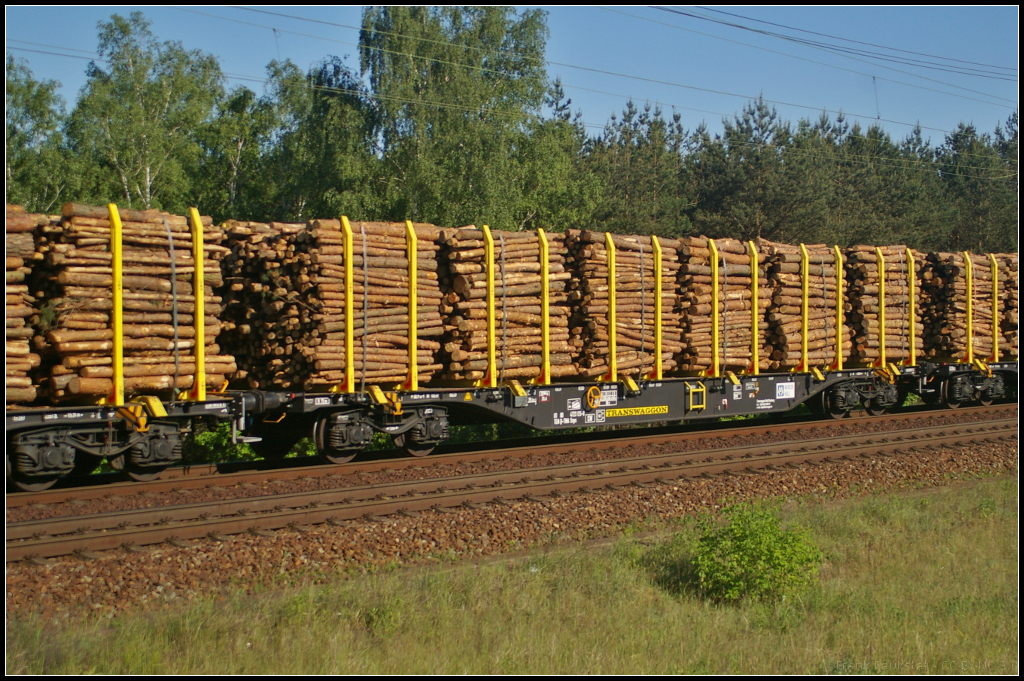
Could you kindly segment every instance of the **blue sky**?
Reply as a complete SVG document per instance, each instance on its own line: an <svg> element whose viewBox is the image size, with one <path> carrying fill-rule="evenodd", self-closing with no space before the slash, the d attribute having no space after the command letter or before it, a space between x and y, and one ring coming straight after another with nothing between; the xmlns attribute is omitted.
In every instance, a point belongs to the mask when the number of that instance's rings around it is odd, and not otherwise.
<svg viewBox="0 0 1024 681"><path fill-rule="evenodd" d="M1018 107L1018 9L1014 7L788 7L662 6L687 15L652 7L595 7L545 8L550 35L547 51L549 77L560 77L575 110L580 110L591 134L597 134L612 114L621 111L628 98L678 112L688 130L704 122L713 133L721 131L723 117L737 113L752 96L770 100L785 120L816 119L823 110L845 112L850 120L879 123L896 138L903 138L915 123L923 125L925 137L937 143L961 121L990 132ZM329 55L341 56L355 68L361 7L262 7L257 9L353 27L349 28L237 8L61 7L6 7L7 53L25 60L37 78L58 80L70 107L85 81L85 68L97 45L97 24L114 14L142 10L159 40L180 40L187 49L200 49L216 56L227 75L263 78L270 59L290 59L305 69ZM836 53L804 44L714 22L723 21L840 47L926 62L933 68ZM229 87L242 84L262 93L260 82L229 80ZM837 38L906 50L896 52Z"/></svg>

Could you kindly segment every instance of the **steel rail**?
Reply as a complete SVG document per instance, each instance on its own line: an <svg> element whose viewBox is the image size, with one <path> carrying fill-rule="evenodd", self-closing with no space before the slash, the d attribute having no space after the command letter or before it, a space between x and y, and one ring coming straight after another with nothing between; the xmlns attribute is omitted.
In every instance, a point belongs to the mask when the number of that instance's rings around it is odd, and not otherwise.
<svg viewBox="0 0 1024 681"><path fill-rule="evenodd" d="M500 446L476 451L440 453L425 457L381 458L338 465L319 462L315 457L305 457L309 462L284 468L263 468L262 462L247 462L259 469L220 473L214 464L169 469L160 480L148 482L130 482L124 481L31 493L20 492L6 495L6 509L12 509L34 504L53 504L76 500L97 500L120 494L156 493L180 490L205 488L211 485L227 487L248 483L261 483L270 480L286 481L313 476L341 476L460 463L474 463L506 457L526 456L541 453L554 454L698 440L716 436L734 438L811 430L816 432L824 428L895 423L931 418L955 417L959 415L990 414L995 415L1017 413L1016 403L956 410L924 410L837 421L805 420L793 422L707 428L654 434L648 432L612 431L605 440L591 437L549 440L545 438L517 446Z"/></svg>
<svg viewBox="0 0 1024 681"><path fill-rule="evenodd" d="M518 499L534 500L545 495L590 491L595 487L617 487L723 474L756 474L772 468L863 457L892 455L911 450L1017 439L1016 418L969 424L932 426L876 433L866 440L864 435L782 442L755 448L751 446L662 454L625 460L609 460L405 482L269 496L114 513L12 523L7 526L7 561L41 558L122 547L136 547L175 540L274 530L328 522L338 522L493 502L504 503Z"/></svg>

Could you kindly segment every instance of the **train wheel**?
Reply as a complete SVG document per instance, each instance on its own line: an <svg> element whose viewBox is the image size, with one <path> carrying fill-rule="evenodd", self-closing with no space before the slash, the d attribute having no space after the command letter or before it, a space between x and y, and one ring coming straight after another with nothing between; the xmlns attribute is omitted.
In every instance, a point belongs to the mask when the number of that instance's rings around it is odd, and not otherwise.
<svg viewBox="0 0 1024 681"><path fill-rule="evenodd" d="M63 476L59 475L51 476L27 476L15 475L13 479L14 486L19 490L27 492L39 492L44 491L50 488Z"/></svg>
<svg viewBox="0 0 1024 681"><path fill-rule="evenodd" d="M342 464L350 462L357 456L358 452L355 452L350 454L324 454L322 455L325 461L332 464Z"/></svg>
<svg viewBox="0 0 1024 681"><path fill-rule="evenodd" d="M827 397L825 393L821 393L808 400L805 404L811 413L817 416L824 417L827 413Z"/></svg>
<svg viewBox="0 0 1024 681"><path fill-rule="evenodd" d="M951 409L957 409L961 407L963 403L962 399L955 397L949 393L952 386L952 382L946 381L942 389L943 395L942 403L945 407Z"/></svg>
<svg viewBox="0 0 1024 681"><path fill-rule="evenodd" d="M12 458L14 449L9 440L5 460L6 486L8 491L18 490L26 492L40 492L51 488L58 480L66 475L66 472L46 475L34 476L26 475L15 470Z"/></svg>
<svg viewBox="0 0 1024 681"><path fill-rule="evenodd" d="M886 413L887 407L879 405L876 400L872 399L865 403L865 411L872 416L880 416Z"/></svg>
<svg viewBox="0 0 1024 681"><path fill-rule="evenodd" d="M403 449L412 456L421 457L426 456L432 453L437 445L433 444L426 445L413 442L411 437L408 437L409 433L408 432L393 436L393 440L396 447Z"/></svg>
<svg viewBox="0 0 1024 681"><path fill-rule="evenodd" d="M825 413L833 419L841 419L845 418L849 415L850 411L843 407L837 406L830 393L823 398Z"/></svg>
<svg viewBox="0 0 1024 681"><path fill-rule="evenodd" d="M132 480L138 482L148 482L158 479L167 467L166 466L156 467L140 467L128 465L125 470L126 475Z"/></svg>
<svg viewBox="0 0 1024 681"><path fill-rule="evenodd" d="M347 450L343 450L325 447L325 429L329 427L329 416L316 421L313 426L313 441L316 445L321 457L325 462L338 465L350 462L357 456L361 449Z"/></svg>

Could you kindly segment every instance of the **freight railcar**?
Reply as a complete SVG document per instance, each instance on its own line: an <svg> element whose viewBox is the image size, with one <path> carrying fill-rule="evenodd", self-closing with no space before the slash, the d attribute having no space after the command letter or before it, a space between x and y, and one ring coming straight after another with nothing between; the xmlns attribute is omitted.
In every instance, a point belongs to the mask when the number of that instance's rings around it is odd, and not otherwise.
<svg viewBox="0 0 1024 681"><path fill-rule="evenodd" d="M731 333L721 317L726 307L717 257L710 259L711 360L705 370L670 376L658 358L650 372L628 374L617 370L617 333L608 334L608 370L593 380L552 380L548 288L542 269L540 353L543 359L538 376L526 381L504 379L498 349L501 306L495 291L494 244L485 226L487 367L482 379L441 386L419 386L416 349L417 326L414 302L408 319L408 376L402 384L374 385L358 379L352 333L355 318L351 279L345 289L344 369L339 382L314 391L228 390L207 393L201 305L194 313L194 388L171 399L148 395L126 399L122 336L119 330L122 288L113 234L112 314L114 322L111 393L94 404L7 410L7 481L21 490L43 490L65 476L92 470L104 459L136 480L150 479L181 460L183 440L192 432L216 422L229 422L235 441L248 442L267 459L281 456L302 437L311 437L319 453L331 463L347 462L371 444L375 432L385 433L412 455L426 455L448 437L449 426L503 420L519 422L540 430L631 425L786 412L804 404L820 415L841 418L861 406L874 415L902 404L909 394L917 394L928 403L948 407L1016 398L1017 361L1001 359L997 325L992 322L984 356L978 356L970 322L960 356L922 360L918 352L917 300L910 294L907 328L899 332L909 340L896 359L889 356L884 303L878 308L872 357L853 364L844 360L844 316L847 312L843 267L834 267L835 281L821 288L835 293L827 318L833 320L835 354L825 365L808 344L815 315L809 303L811 257L804 247L796 271L804 292L796 305L800 337L793 366L783 371L762 371L758 329L763 317L757 293L758 276L750 277L749 349L746 368L729 367L724 354ZM981 304L993 320L998 319L1001 300L994 259L987 300L977 301L968 267L966 302L968 319ZM616 243L607 235L607 328L617 329ZM662 358L662 286L658 259L653 312L654 357ZM195 251L195 291L203 291L203 249ZM415 255L409 258L409 299L416 301ZM344 219L344 263L352 262L352 237ZM758 249L750 243L748 273L758 273ZM877 272L886 271L885 254L877 249ZM914 276L914 258L908 253L904 266ZM651 237L655 258L661 258L657 237ZM886 300L883 276L878 300ZM203 230L194 211L193 230ZM111 225L118 210L111 205Z"/></svg>

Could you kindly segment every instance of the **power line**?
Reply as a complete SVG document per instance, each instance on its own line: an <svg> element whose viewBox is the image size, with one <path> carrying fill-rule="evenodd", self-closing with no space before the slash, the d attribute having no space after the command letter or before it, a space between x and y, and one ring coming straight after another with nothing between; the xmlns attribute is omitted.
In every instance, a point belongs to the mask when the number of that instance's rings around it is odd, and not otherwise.
<svg viewBox="0 0 1024 681"><path fill-rule="evenodd" d="M925 80L968 92L982 95L1007 102L1016 105L1015 101L984 92L956 85L940 80L868 61L851 55L845 54L838 48L828 48L812 44L808 41L760 30L729 22L702 16L698 14L665 7L653 6L651 8L679 15L711 22L771 37L775 37L800 44L827 52L839 54L850 59Z"/></svg>
<svg viewBox="0 0 1024 681"><path fill-rule="evenodd" d="M970 76L991 78L999 80L1014 81L1016 77L1011 74L985 69L978 69L887 54L875 51L849 47L757 29L730 22L715 19L694 13L692 16L717 23L769 36L843 53L855 54L873 59L889 61L919 68L923 68Z"/></svg>
<svg viewBox="0 0 1024 681"><path fill-rule="evenodd" d="M15 39L7 38L7 42L12 42L41 47L53 48L53 45ZM84 50L80 50L63 46L60 46L59 49L70 52L77 52L89 55L95 55L95 52Z"/></svg>
<svg viewBox="0 0 1024 681"><path fill-rule="evenodd" d="M879 79L887 82L972 101L979 102L1002 108L1014 108L1006 105L965 95L889 78L865 72L858 71L801 56L775 50L757 45L720 36L673 24L607 7L599 7L603 10L687 32L775 54L842 71Z"/></svg>
<svg viewBox="0 0 1024 681"><path fill-rule="evenodd" d="M768 31L763 31L741 27L747 30L751 30L766 35L842 53L856 54L867 58L893 62L910 66L969 76L980 77L1013 82L1017 79L1012 74L973 68L922 60L909 57L903 57L857 48L851 48L819 41L794 37ZM726 23L727 26L742 27L738 24Z"/></svg>
<svg viewBox="0 0 1024 681"><path fill-rule="evenodd" d="M768 21L761 20L707 7L697 6L698 9L731 16L742 19L786 29L830 38L887 50L951 61L979 66L1016 72L1019 70L1015 67L1008 67L969 61L935 55L865 42L789 26Z"/></svg>
<svg viewBox="0 0 1024 681"><path fill-rule="evenodd" d="M548 60L544 60L546 64L651 83L750 100L759 98L754 96L723 91L620 73ZM879 119L868 114L845 113L841 110L830 109L770 99L762 99L766 102L782 106L788 106L815 111L824 111L835 114L842 114L911 127L918 127L936 132L951 133L952 131L891 119ZM473 66L375 47L369 48L400 56L414 58L504 75L506 73L483 67ZM180 10L220 19L273 30L273 27L188 9L175 7ZM331 23L288 14L275 13L283 17L316 23ZM299 35L350 45L360 46L344 41L300 33ZM295 33L281 28L277 30ZM404 36L414 39L419 39L411 36Z"/></svg>

